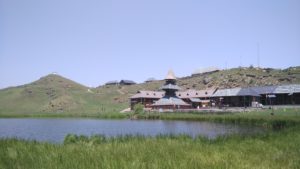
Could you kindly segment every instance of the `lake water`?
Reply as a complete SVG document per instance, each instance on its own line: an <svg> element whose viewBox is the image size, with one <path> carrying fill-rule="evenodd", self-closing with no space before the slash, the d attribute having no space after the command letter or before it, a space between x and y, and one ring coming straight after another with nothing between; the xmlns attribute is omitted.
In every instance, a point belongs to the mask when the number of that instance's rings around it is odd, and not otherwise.
<svg viewBox="0 0 300 169"><path fill-rule="evenodd" d="M96 134L100 134L111 137L111 136L126 135L136 135L136 134L148 136L153 136L161 134L186 134L193 137L201 135L210 138L214 138L221 135L238 134L252 134L265 131L264 129L259 127L239 125L208 122L182 121L145 120L110 120L88 119L55 119L13 118L11 119L0 119L0 138L19 138L31 140L44 141L55 143L62 143L66 135L70 133L80 135L84 135L88 136Z"/></svg>

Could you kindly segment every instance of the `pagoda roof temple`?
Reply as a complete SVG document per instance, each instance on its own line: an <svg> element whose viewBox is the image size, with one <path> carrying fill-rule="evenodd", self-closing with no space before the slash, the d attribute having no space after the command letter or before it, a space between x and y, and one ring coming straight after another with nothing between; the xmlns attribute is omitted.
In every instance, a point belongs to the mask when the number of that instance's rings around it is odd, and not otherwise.
<svg viewBox="0 0 300 169"><path fill-rule="evenodd" d="M180 90L181 89L176 83L176 78L173 71L171 70L170 70L167 75L165 79L165 83L160 89L165 91L165 95L160 99L153 104L152 105L153 108L158 109L180 109L191 108L191 105L183 101L183 100L176 96L176 91Z"/></svg>

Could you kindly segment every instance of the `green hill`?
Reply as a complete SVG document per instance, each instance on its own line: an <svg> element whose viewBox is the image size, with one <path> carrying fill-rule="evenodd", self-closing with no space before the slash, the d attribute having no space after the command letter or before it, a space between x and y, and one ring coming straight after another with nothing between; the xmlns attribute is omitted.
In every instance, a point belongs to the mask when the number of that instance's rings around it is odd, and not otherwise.
<svg viewBox="0 0 300 169"><path fill-rule="evenodd" d="M64 115L95 115L105 113L118 112L129 107L129 102L128 98L139 90L157 90L165 81L158 81L127 86L102 86L92 89L58 75L51 74L41 78L34 82L21 86L8 88L0 90L0 115L23 115L42 114L55 115L59 114ZM178 83L183 90L190 89L221 88L240 87L266 85L300 83L300 67L293 67L284 70L274 69L239 68L224 70L217 72L179 78Z"/></svg>

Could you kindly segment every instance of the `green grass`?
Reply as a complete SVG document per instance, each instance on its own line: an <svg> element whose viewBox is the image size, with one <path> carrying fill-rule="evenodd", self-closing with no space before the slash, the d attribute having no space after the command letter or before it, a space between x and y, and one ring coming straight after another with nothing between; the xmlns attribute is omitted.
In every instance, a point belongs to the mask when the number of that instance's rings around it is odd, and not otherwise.
<svg viewBox="0 0 300 169"><path fill-rule="evenodd" d="M72 139L72 135L66 138L65 144L57 145L46 143L42 143L12 139L4 139L0 140L0 168L37 169L45 168L46 169L59 168L63 169L68 168L76 168L80 169L93 168L117 169L122 168L127 169L160 168L164 169L189 168L235 168L239 169L244 168L300 168L300 127L296 126L279 132L273 132L251 136L240 136L236 135L232 136L222 137L212 140L200 137L195 139L185 136L160 136L156 137L126 136L111 139L93 136L89 138L83 136Z"/></svg>
<svg viewBox="0 0 300 169"><path fill-rule="evenodd" d="M194 112L183 112L161 113L157 112L153 113L145 113L136 115L136 118L141 119L150 119L173 120L187 120L196 121L209 121L225 123L246 124L257 125L272 128L281 128L293 126L300 123L300 109L284 109L270 110L266 110L255 111L249 112L237 112L233 113L227 112L222 112L214 113L208 112L204 113Z"/></svg>
<svg viewBox="0 0 300 169"><path fill-rule="evenodd" d="M39 143L40 142L11 139L0 139L0 168L28 168L32 169L49 168L137 168L225 168L300 168L300 118L299 109L280 109L274 111L274 115L270 115L271 110L238 113L222 114L201 114L193 112L187 113L150 113L138 114L138 118L156 118L170 120L186 120L213 121L231 123L244 123L282 129L276 132L271 131L264 133L250 136L240 135L222 136L212 140L202 137L194 138L184 135L166 135L154 137L134 136L123 136L112 138L107 138L103 136L93 136L89 137L83 136L68 135L65 139L64 144ZM98 118L128 118L131 114L110 113L99 116ZM44 117L43 113L40 117Z"/></svg>
<svg viewBox="0 0 300 169"><path fill-rule="evenodd" d="M98 112L100 113L43 113L25 114L4 114L0 113L0 118L83 118L108 119L125 119L129 118L130 115L125 113L102 113Z"/></svg>

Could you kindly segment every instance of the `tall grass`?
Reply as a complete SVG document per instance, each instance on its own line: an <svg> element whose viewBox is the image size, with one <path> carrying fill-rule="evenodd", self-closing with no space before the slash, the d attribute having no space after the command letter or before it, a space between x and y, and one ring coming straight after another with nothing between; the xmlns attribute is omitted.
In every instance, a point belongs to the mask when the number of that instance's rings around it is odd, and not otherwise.
<svg viewBox="0 0 300 169"><path fill-rule="evenodd" d="M124 113L112 112L106 113L102 113L98 112L100 113L75 113L77 114L69 113L41 113L23 114L12 114L0 113L0 118L90 118L109 119L124 119L129 118L129 114Z"/></svg>
<svg viewBox="0 0 300 169"><path fill-rule="evenodd" d="M300 137L299 126L277 132L266 133L253 136L233 136L221 137L211 140L201 137L193 139L187 136L160 136L154 137L132 136L127 136L112 138L108 138L101 136L94 136L90 137L69 135L65 140L65 144L57 145L12 139L4 139L0 140L0 168L28 168L32 169L49 168L76 168L80 169L93 168L115 168L134 169L153 168L174 169L178 168L182 169L187 168L277 168L300 168Z"/></svg>
<svg viewBox="0 0 300 169"><path fill-rule="evenodd" d="M150 119L173 120L180 120L203 121L209 121L225 123L246 124L257 125L275 129L293 126L300 124L300 109L280 109L274 111L270 110L266 110L249 112L231 112L233 113L228 112L224 113L224 112L215 113L183 112L175 112L163 113L155 112L140 114L137 115L137 118L142 119Z"/></svg>

